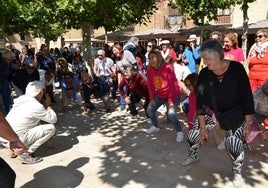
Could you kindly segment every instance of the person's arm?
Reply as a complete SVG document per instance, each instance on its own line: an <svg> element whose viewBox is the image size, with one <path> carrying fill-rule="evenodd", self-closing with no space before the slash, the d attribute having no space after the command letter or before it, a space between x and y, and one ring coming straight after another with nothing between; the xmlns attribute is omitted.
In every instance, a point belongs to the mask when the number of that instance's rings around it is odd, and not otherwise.
<svg viewBox="0 0 268 188"><path fill-rule="evenodd" d="M1 137L11 142L14 142L18 140L20 138L17 135L10 126L9 124L1 112L0 113L0 123L1 121L0 130L0 137Z"/></svg>
<svg viewBox="0 0 268 188"><path fill-rule="evenodd" d="M14 153L17 155L21 154L22 153L25 151L25 147L19 139L18 135L16 134L7 121L1 112L0 113L0 137L1 137L9 141L10 141L10 148L13 149Z"/></svg>
<svg viewBox="0 0 268 188"><path fill-rule="evenodd" d="M208 133L207 133L205 125L206 125L205 119L205 115L198 115L198 119L199 123L200 131L201 142L200 142L202 146L205 140L206 141L208 138Z"/></svg>

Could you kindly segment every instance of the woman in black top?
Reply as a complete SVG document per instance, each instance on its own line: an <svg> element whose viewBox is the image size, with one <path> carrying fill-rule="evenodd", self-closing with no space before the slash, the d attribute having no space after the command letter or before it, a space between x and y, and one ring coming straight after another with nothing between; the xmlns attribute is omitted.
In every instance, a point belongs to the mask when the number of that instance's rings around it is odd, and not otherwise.
<svg viewBox="0 0 268 188"><path fill-rule="evenodd" d="M215 125L212 120L212 116L207 113L208 109L213 111L222 129L226 130L226 149L228 154L232 160L234 177L233 182L234 186L241 186L243 183L243 179L241 175L241 170L244 158L243 142L249 134L254 112L254 104L251 89L247 75L242 64L233 61L225 60L222 46L219 42L214 40L215 41L209 41L203 44L199 51L207 68L202 69L199 75L197 85L197 110L198 118L193 128L189 133L189 138L188 142L190 147L189 152L189 158L188 158L180 164L186 166L191 164L199 159L199 154L198 149L200 144L202 145L204 140L208 139L207 131L211 130Z"/></svg>

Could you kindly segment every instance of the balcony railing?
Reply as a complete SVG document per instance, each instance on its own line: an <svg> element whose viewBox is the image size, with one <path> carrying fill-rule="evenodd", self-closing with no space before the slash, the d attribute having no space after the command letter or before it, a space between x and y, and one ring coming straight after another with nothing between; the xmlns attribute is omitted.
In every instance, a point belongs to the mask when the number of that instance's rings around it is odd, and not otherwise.
<svg viewBox="0 0 268 188"><path fill-rule="evenodd" d="M216 25L230 25L231 23L231 19L230 15L220 15L222 16L218 16L218 19L213 23Z"/></svg>

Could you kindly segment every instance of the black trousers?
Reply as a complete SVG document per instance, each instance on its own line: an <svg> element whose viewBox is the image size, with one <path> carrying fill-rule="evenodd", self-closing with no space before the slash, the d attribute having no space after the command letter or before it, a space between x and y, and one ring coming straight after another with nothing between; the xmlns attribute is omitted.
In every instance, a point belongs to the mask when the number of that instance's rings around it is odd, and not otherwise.
<svg viewBox="0 0 268 188"><path fill-rule="evenodd" d="M138 113L137 108L136 110L136 106L135 104L140 102L140 101L143 97L143 95L137 94L131 94L130 97L131 103L129 105L130 114L133 115L137 115ZM144 101L143 107L146 113L146 116L149 117L147 113L147 110L149 102L149 98L145 98L145 103Z"/></svg>
<svg viewBox="0 0 268 188"><path fill-rule="evenodd" d="M3 188L14 188L15 184L16 175L12 168L1 158L0 159L0 187Z"/></svg>

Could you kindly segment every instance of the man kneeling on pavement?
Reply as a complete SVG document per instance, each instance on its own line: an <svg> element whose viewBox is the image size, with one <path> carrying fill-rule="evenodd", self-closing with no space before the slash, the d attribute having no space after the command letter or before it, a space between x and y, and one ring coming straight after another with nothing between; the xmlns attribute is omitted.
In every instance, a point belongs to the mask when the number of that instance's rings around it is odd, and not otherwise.
<svg viewBox="0 0 268 188"><path fill-rule="evenodd" d="M27 149L27 153L20 155L19 159L24 163L35 163L43 160L39 157L34 157L33 154L43 143L48 142L48 147L54 147L54 145L50 139L55 134L56 130L54 125L57 121L57 116L51 106L50 96L49 98L48 94L45 98L44 105L39 102L42 100L44 92L44 86L41 82L37 81L33 81L27 85L25 94L14 100L14 104L10 112L7 114L6 119ZM41 120L49 124L39 124ZM14 154L10 157L16 157Z"/></svg>

